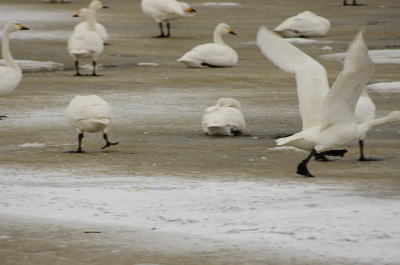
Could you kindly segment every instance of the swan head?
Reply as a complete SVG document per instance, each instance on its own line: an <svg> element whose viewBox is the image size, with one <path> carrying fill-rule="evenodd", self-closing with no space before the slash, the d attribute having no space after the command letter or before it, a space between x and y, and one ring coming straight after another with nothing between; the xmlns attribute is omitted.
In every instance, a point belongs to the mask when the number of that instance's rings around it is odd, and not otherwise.
<svg viewBox="0 0 400 265"><path fill-rule="evenodd" d="M228 34L237 35L229 25L225 23L221 23L217 25L216 30L218 32L222 34Z"/></svg>
<svg viewBox="0 0 400 265"><path fill-rule="evenodd" d="M102 1L96 0L92 0L89 6L90 9L97 9L95 10L100 9L109 8L109 7L105 5Z"/></svg>
<svg viewBox="0 0 400 265"><path fill-rule="evenodd" d="M240 110L241 109L241 105L239 101L235 99L231 98L221 98L217 100L216 106L223 107L230 107L235 108Z"/></svg>
<svg viewBox="0 0 400 265"><path fill-rule="evenodd" d="M78 13L74 14L73 17L80 17L85 18L89 16L90 12L91 11L87 8L83 8L81 9L80 9Z"/></svg>
<svg viewBox="0 0 400 265"><path fill-rule="evenodd" d="M400 111L395 111L391 112L391 113L387 115L386 119L391 122L393 122L400 121Z"/></svg>
<svg viewBox="0 0 400 265"><path fill-rule="evenodd" d="M4 31L13 32L21 30L28 30L30 29L26 27L22 24L16 21L10 21L6 24L5 28L6 30Z"/></svg>

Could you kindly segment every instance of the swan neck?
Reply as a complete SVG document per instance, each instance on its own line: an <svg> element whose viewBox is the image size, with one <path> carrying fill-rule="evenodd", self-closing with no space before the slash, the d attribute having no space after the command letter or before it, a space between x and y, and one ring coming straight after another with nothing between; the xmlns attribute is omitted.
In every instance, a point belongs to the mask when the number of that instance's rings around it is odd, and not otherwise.
<svg viewBox="0 0 400 265"><path fill-rule="evenodd" d="M10 49L9 36L10 32L6 29L3 31L2 42L2 55L6 66L16 69L20 69L18 65L12 56Z"/></svg>
<svg viewBox="0 0 400 265"><path fill-rule="evenodd" d="M218 28L216 29L215 30L213 36L214 43L225 45L226 45L222 38L222 35Z"/></svg>
<svg viewBox="0 0 400 265"><path fill-rule="evenodd" d="M398 118L394 118L389 115L382 118L374 119L364 123L360 124L362 130L365 129L367 131L371 128L382 125L387 123L399 121L399 119Z"/></svg>
<svg viewBox="0 0 400 265"><path fill-rule="evenodd" d="M97 8L93 6L90 6L89 9L92 13L93 15L93 19L94 23L97 23Z"/></svg>
<svg viewBox="0 0 400 265"><path fill-rule="evenodd" d="M87 29L91 31L95 31L96 19L96 17L95 12L94 12L91 10L88 15L86 19L87 25Z"/></svg>

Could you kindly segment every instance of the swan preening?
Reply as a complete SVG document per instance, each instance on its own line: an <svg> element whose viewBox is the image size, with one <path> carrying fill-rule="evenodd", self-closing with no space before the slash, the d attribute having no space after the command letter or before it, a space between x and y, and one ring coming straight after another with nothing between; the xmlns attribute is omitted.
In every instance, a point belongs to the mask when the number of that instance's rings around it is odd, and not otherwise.
<svg viewBox="0 0 400 265"><path fill-rule="evenodd" d="M21 24L15 21L10 21L5 24L3 29L2 40L1 39L2 45L2 55L5 62L5 66L0 66L0 95L2 95L10 93L18 86L21 81L22 77L22 70L14 59L10 51L9 36L12 32L23 30L28 30L30 29ZM0 120L4 116L0 116Z"/></svg>
<svg viewBox="0 0 400 265"><path fill-rule="evenodd" d="M367 82L373 72L373 65L371 61L361 31L349 46L343 69L330 89L328 83L326 71L323 66L288 42L264 27L258 31L257 43L266 57L283 70L291 73L295 73L296 79L300 113L303 121L303 131L288 137L277 139L277 145L287 145L310 151L310 155L298 165L297 173L309 177L314 176L307 170L307 165L312 156L319 152L330 150L336 147L345 145L362 138L370 128L390 122L400 121L400 111L395 111L383 118L369 120L358 124L355 115L355 108Z"/></svg>
<svg viewBox="0 0 400 265"><path fill-rule="evenodd" d="M104 44L108 44L108 39L109 39L107 31L103 25L97 22L97 18L96 16L97 10L102 9L108 8L103 2L96 0L92 0L88 8L89 9L93 12L94 16L95 26L95 30L100 36L103 41ZM87 29L88 25L86 21L83 21L75 26L74 31L75 32L79 32L77 31L83 32L89 30Z"/></svg>
<svg viewBox="0 0 400 265"><path fill-rule="evenodd" d="M148 16L154 19L158 23L160 30L160 34L157 38L167 38L171 36L170 21L180 18L192 16L197 12L186 3L173 0L142 0L141 5L143 12ZM163 27L163 23L166 23L167 32L165 35Z"/></svg>
<svg viewBox="0 0 400 265"><path fill-rule="evenodd" d="M202 120L202 128L204 132L208 135L216 136L220 136L227 135L225 136L240 135L246 131L246 124L245 120L241 111L241 106L240 102L235 99L231 98L221 98L217 100L216 105L211 107L207 108L204 112Z"/></svg>
<svg viewBox="0 0 400 265"><path fill-rule="evenodd" d="M98 96L94 95L88 96L77 96L71 101L66 110L66 115L67 119L71 126L75 128L78 133L78 150L70 152L82 153L82 140L85 132L92 133L101 131L103 133L103 137L106 142L106 144L101 148L104 149L112 145L117 145L119 142L110 142L108 138L107 131L107 127L111 120L111 107L108 103Z"/></svg>
<svg viewBox="0 0 400 265"><path fill-rule="evenodd" d="M81 76L79 69L79 59L84 58L91 58L92 62L93 68L92 76L97 76L96 71L97 60L99 56L102 52L104 48L104 43L100 36L95 30L95 13L91 10L86 8L82 8L78 13L73 16L76 17L82 17L86 18L87 26L87 31L74 31L69 39L68 44L68 50L71 56L73 56L75 60L76 76Z"/></svg>
<svg viewBox="0 0 400 265"><path fill-rule="evenodd" d="M330 29L331 25L327 19L317 15L310 11L305 11L294 16L287 19L275 28L274 31L284 37L317 37L326 36L326 35Z"/></svg>
<svg viewBox="0 0 400 265"><path fill-rule="evenodd" d="M228 67L236 65L238 60L238 56L236 52L230 47L226 45L222 38L222 34L228 34L237 35L230 26L225 23L221 23L217 25L214 31L213 37L214 43L210 43L204 44L197 46L188 52L183 55L183 56L177 60L181 62L190 67Z"/></svg>

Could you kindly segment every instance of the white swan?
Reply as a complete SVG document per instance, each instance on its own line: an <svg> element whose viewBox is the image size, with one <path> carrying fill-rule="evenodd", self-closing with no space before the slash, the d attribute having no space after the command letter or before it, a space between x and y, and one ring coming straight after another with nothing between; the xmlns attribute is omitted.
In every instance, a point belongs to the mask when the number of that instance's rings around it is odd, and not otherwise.
<svg viewBox="0 0 400 265"><path fill-rule="evenodd" d="M217 24L213 35L214 43L210 43L204 44L197 46L185 54L180 58L177 61L181 62L190 67L228 67L236 65L238 60L238 56L236 52L230 47L226 45L222 38L222 34L227 34L225 33L236 35L230 26L225 23Z"/></svg>
<svg viewBox="0 0 400 265"><path fill-rule="evenodd" d="M171 36L170 31L170 21L180 18L192 16L197 12L186 3L173 0L142 0L141 5L144 14L152 18L159 24L160 32L161 32L158 38L166 38ZM164 33L163 27L163 23L166 23L167 29L167 34Z"/></svg>
<svg viewBox="0 0 400 265"><path fill-rule="evenodd" d="M95 25L94 12L86 8L82 8L74 17L78 17L80 16L85 18L88 26L87 31L81 32L74 32L71 36L68 42L68 50L71 56L73 56L75 60L76 76L81 76L79 69L79 58L92 58L93 69L92 76L97 76L96 69L97 59L102 52L104 47L103 41L101 39L99 35L95 30Z"/></svg>
<svg viewBox="0 0 400 265"><path fill-rule="evenodd" d="M202 122L202 128L204 132L208 135L220 135L218 136L225 135L229 136L234 135L240 135L246 131L246 124L245 120L241 111L241 106L240 102L235 99L231 98L219 98L215 106L209 107L205 110L203 115Z"/></svg>
<svg viewBox="0 0 400 265"><path fill-rule="evenodd" d="M103 2L96 0L92 0L90 4L89 5L89 9L94 13L95 25L95 29L98 34L99 34L105 45L108 44L109 37L107 31L103 25L99 23L97 23L97 18L96 16L97 10L101 9L108 8ZM75 26L74 31L74 32L79 31L83 31L81 32L87 31L87 23L88 22L84 21Z"/></svg>
<svg viewBox="0 0 400 265"><path fill-rule="evenodd" d="M310 155L298 165L297 173L305 176L312 177L311 173L307 170L307 165L312 156L317 152L334 149L334 147L346 145L354 140L360 139L370 128L390 122L400 121L400 111L395 111L383 118L357 124L355 117L355 108L361 94L369 78L373 72L373 65L364 42L362 33L359 33L349 47L342 72L341 72L329 91L327 75L324 67L291 44L265 28L261 28L258 33L257 42L263 53L282 70L296 74L297 91L298 95L300 112L303 122L303 131L288 137L277 139L277 145L288 145L305 150L311 151Z"/></svg>
<svg viewBox="0 0 400 265"><path fill-rule="evenodd" d="M118 142L113 143L108 140L107 127L110 122L111 118L111 107L108 103L98 96L94 95L88 96L77 96L71 101L66 110L66 114L67 120L73 128L75 128L78 133L78 150L70 152L82 153L82 141L85 132L92 133L102 131L104 140L106 141L106 144L101 148L104 149L112 145L117 145Z"/></svg>
<svg viewBox="0 0 400 265"><path fill-rule="evenodd" d="M28 28L21 24L15 21L10 21L6 23L3 29L2 38L1 43L2 41L2 55L5 62L5 66L0 66L0 95L4 95L10 93L18 86L21 81L22 77L22 73L21 69L12 56L10 51L9 36L11 33L20 30L28 30ZM6 117L4 116L0 116L0 119Z"/></svg>
<svg viewBox="0 0 400 265"><path fill-rule="evenodd" d="M325 18L319 16L310 11L305 11L294 16L287 19L273 30L284 37L317 37L326 36L326 35L330 29L331 25L329 21Z"/></svg>

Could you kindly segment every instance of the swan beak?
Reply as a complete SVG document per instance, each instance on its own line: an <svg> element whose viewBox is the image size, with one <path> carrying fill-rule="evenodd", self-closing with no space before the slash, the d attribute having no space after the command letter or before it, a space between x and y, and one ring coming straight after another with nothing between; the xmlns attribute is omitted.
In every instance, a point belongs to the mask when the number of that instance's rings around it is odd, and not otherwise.
<svg viewBox="0 0 400 265"><path fill-rule="evenodd" d="M74 17L79 17L79 13L77 13L72 16Z"/></svg>
<svg viewBox="0 0 400 265"><path fill-rule="evenodd" d="M197 13L195 9L191 8L188 8L184 10L188 12L191 13Z"/></svg>
<svg viewBox="0 0 400 265"><path fill-rule="evenodd" d="M30 30L30 29L21 24L17 24L20 30Z"/></svg>
<svg viewBox="0 0 400 265"><path fill-rule="evenodd" d="M103 9L110 8L109 6L103 5L102 6Z"/></svg>
<svg viewBox="0 0 400 265"><path fill-rule="evenodd" d="M237 35L232 29L228 29L228 33L233 35Z"/></svg>

